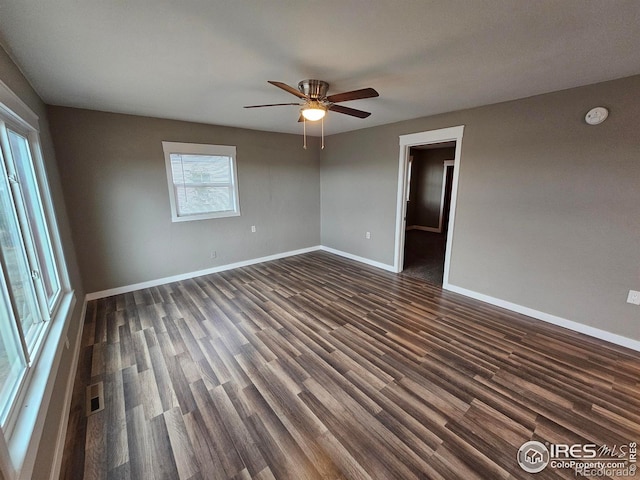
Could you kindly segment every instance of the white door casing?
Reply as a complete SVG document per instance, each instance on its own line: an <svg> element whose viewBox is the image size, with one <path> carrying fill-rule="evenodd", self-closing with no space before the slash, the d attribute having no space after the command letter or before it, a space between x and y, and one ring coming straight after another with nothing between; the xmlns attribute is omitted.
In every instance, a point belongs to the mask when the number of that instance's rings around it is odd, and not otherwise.
<svg viewBox="0 0 640 480"><path fill-rule="evenodd" d="M460 168L460 159L464 125L404 135L399 136L400 151L399 156L398 183L394 263L394 271L399 274L403 269L406 220L406 194L408 186L407 171L410 148L415 146L453 141L456 141L454 164L454 172L452 188L448 231L447 236L443 283L443 288L448 289L449 272L451 259L453 237L455 230L455 215L458 183Z"/></svg>

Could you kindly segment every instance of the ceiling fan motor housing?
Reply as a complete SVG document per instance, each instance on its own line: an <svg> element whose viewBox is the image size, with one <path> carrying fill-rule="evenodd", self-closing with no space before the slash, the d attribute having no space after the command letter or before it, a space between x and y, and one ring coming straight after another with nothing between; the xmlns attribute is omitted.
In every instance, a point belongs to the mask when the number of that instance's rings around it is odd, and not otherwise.
<svg viewBox="0 0 640 480"><path fill-rule="evenodd" d="M306 80L303 80L298 83L298 88L300 92L308 96L312 100L324 99L325 98L329 88L329 84L325 81L310 79Z"/></svg>
<svg viewBox="0 0 640 480"><path fill-rule="evenodd" d="M282 82L276 81L267 81L272 85L285 91L295 96L300 100L296 103L281 103L261 105L255 105L245 106L245 108L254 108L295 105L296 106L302 106L305 112L312 110L320 110L323 115L328 110L338 113L360 118L366 118L370 116L370 113L341 105L338 103L362 99L378 97L378 92L372 88L366 88L335 94L328 96L329 83L321 80L311 79L299 81L297 90L294 88ZM312 119L308 114L304 117L310 120L316 120L321 118Z"/></svg>

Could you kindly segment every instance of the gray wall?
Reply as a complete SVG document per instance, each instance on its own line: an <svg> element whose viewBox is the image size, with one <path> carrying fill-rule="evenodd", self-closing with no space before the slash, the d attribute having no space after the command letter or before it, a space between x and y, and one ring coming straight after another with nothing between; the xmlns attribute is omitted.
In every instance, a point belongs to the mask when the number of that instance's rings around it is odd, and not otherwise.
<svg viewBox="0 0 640 480"><path fill-rule="evenodd" d="M60 107L49 107L49 115L81 271L87 292L94 292L318 245L320 240L319 211L319 152L314 138L307 150L302 149L302 136L249 130ZM241 217L236 217L172 223L162 141L236 145ZM249 231L252 224L258 228L256 234ZM214 249L218 258L209 258Z"/></svg>
<svg viewBox="0 0 640 480"><path fill-rule="evenodd" d="M640 75L623 79L504 103L330 136L321 160L321 212L322 244L389 265L393 264L399 146L399 135L465 124L462 149L450 275L451 284L640 341L640 308L626 303L628 289L640 290L640 136ZM583 119L588 109L602 104L610 109L610 118L601 126L588 126ZM364 231L372 231L371 241L364 238Z"/></svg>
<svg viewBox="0 0 640 480"><path fill-rule="evenodd" d="M58 427L63 414L63 406L66 386L71 366L76 337L82 319L80 318L84 296L84 292L78 269L63 199L62 191L52 142L49 127L45 105L5 51L0 46L0 79L39 116L40 137L46 171L62 240L63 248L70 276L72 286L75 290L77 301L71 320L68 335L71 344L69 349L64 350L58 372L53 372L56 378L33 474L33 478L47 478L51 469L58 431Z"/></svg>
<svg viewBox="0 0 640 480"><path fill-rule="evenodd" d="M407 226L418 226L434 228L438 228L439 224L443 185L444 161L455 159L455 148L448 148L422 149L411 149L413 157L411 176L410 201L407 207Z"/></svg>
<svg viewBox="0 0 640 480"><path fill-rule="evenodd" d="M638 139L640 76L515 101L331 136L323 153L313 146L303 151L297 136L56 107L47 110L5 52L0 49L0 78L41 117L43 149L74 288L81 299L84 293L74 254L71 229L86 290L91 292L321 244L387 264L393 264L399 135L465 124L450 278L452 284L639 340L639 308L625 303L627 289L640 289L640 214L640 148ZM242 217L171 224L161 140L237 145ZM65 350L33 478L46 478L50 468L71 357ZM594 105L605 105L612 111L609 120L597 128L584 125L583 116ZM68 336L73 343L79 323L80 301ZM69 210L69 221L64 209L59 172ZM47 115L55 141L58 167L55 162ZM217 250L217 260L209 259L210 250ZM250 225L257 225L258 233L250 234Z"/></svg>

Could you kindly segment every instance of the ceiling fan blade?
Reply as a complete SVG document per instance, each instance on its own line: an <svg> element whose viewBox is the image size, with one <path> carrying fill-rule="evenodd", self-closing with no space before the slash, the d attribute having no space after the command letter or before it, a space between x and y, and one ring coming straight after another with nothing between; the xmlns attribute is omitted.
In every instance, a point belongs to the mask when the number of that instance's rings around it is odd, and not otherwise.
<svg viewBox="0 0 640 480"><path fill-rule="evenodd" d="M360 118L367 118L372 113L343 106L337 105L332 105L328 107L329 110L348 115Z"/></svg>
<svg viewBox="0 0 640 480"><path fill-rule="evenodd" d="M284 83L275 81L269 81L267 82L290 93L300 98L306 99L307 97L302 93L298 90Z"/></svg>
<svg viewBox="0 0 640 480"><path fill-rule="evenodd" d="M326 98L329 102L336 103L360 99L371 98L379 96L378 92L372 88L367 88L331 95Z"/></svg>
<svg viewBox="0 0 640 480"><path fill-rule="evenodd" d="M290 105L298 106L302 104L296 103L280 103L278 104L272 104L256 105L244 106L244 108L259 108L263 107L282 106L292 106Z"/></svg>

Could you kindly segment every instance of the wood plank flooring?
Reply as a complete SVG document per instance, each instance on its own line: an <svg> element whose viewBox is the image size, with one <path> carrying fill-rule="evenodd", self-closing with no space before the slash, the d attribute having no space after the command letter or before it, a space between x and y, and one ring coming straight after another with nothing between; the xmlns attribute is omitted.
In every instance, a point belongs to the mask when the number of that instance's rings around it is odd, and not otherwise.
<svg viewBox="0 0 640 480"><path fill-rule="evenodd" d="M65 479L405 479L542 479L575 478L574 471L549 468L533 476L518 467L515 454L522 443L531 439L556 443L590 443L616 445L640 440L640 354L472 300L405 276L391 274L325 253L316 252L94 301L88 305L61 477ZM84 410L86 385L104 381L105 409L87 417Z"/></svg>

